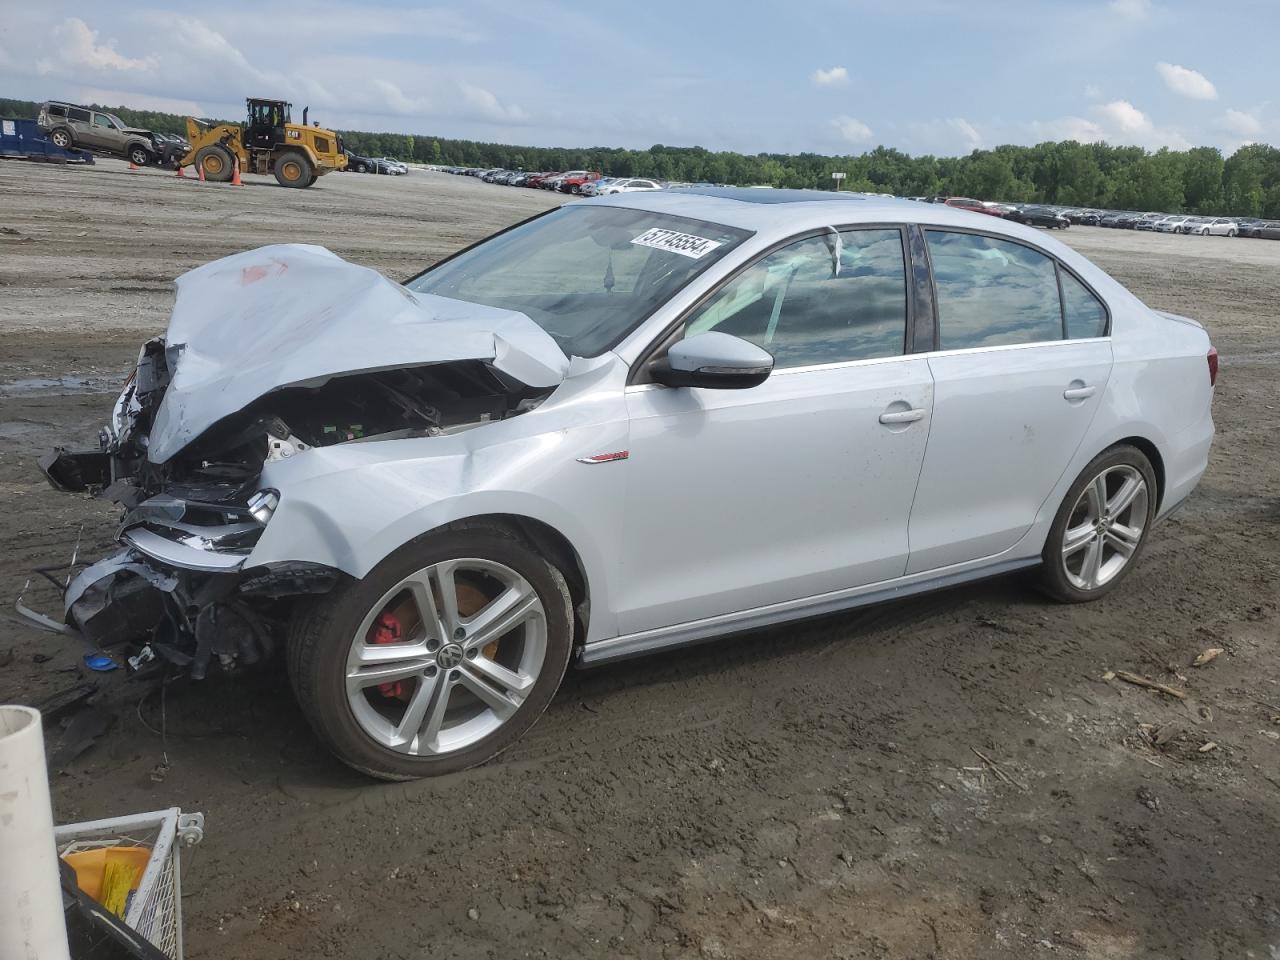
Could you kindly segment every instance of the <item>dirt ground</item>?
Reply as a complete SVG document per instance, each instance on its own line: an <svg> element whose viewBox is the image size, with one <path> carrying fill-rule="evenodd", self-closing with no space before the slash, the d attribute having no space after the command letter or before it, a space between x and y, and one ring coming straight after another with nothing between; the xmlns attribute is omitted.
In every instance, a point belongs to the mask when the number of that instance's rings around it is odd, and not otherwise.
<svg viewBox="0 0 1280 960"><path fill-rule="evenodd" d="M1280 429L1279 243L1072 229L1064 236L1153 305L1205 321L1223 357L1215 411L1219 431L1209 472L1188 505L1159 528L1134 576L1110 599L1080 608L1051 605L1015 577L570 676L547 715L513 750L484 767L445 779L393 786L367 782L329 758L311 737L278 670L169 690L164 703L120 674L90 675L68 644L0 612L0 701L34 703L87 677L101 684L96 704L112 725L82 756L55 762L55 811L62 822L175 806L207 814L207 838L187 859L183 886L188 958L511 957L1280 958ZM556 202L551 195L419 171L401 178L333 174L308 191L287 191L254 177L240 190L104 162L89 170L1 162L0 167L0 596L7 611L34 566L68 560L82 527L82 555L102 552L112 538L111 510L46 488L33 461L55 442L91 442L144 337L164 329L174 275L221 255L275 241L313 242L402 279L450 250ZM1127 669L1186 691L1183 701L1103 677ZM33 583L27 599L52 607L53 590ZM1210 646L1226 651L1201 669L1189 663ZM51 751L76 737L51 724Z"/></svg>

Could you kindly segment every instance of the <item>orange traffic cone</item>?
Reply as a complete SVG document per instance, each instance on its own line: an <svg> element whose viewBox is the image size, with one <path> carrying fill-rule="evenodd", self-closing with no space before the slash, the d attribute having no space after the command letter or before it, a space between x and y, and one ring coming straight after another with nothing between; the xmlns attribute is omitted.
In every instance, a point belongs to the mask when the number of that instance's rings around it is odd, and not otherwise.
<svg viewBox="0 0 1280 960"><path fill-rule="evenodd" d="M131 170L137 170L141 168L138 165L131 161L130 160L128 167Z"/></svg>
<svg viewBox="0 0 1280 960"><path fill-rule="evenodd" d="M185 175L183 171L183 167L181 165L177 166L175 176L179 178L184 178L185 180Z"/></svg>
<svg viewBox="0 0 1280 960"><path fill-rule="evenodd" d="M241 179L238 158L233 161L233 176L231 181L231 185L236 186L243 186Z"/></svg>
<svg viewBox="0 0 1280 960"><path fill-rule="evenodd" d="M195 165L198 173L198 177L200 182L205 182L206 178L205 173L203 168L203 164L198 161Z"/></svg>

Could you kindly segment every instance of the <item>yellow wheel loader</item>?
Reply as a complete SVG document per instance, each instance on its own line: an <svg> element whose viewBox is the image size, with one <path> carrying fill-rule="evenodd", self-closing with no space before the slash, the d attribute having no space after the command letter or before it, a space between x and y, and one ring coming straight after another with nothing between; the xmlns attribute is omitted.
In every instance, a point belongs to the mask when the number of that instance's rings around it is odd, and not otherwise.
<svg viewBox="0 0 1280 960"><path fill-rule="evenodd" d="M237 161L242 172L273 174L281 186L299 188L310 187L320 175L346 168L346 159L340 139L334 131L307 125L307 108L303 112L303 123L291 123L291 105L286 101L248 98L247 103L248 119L244 125L216 124L187 117L187 137L192 149L180 160L181 166L196 165L209 181L224 182L232 179Z"/></svg>

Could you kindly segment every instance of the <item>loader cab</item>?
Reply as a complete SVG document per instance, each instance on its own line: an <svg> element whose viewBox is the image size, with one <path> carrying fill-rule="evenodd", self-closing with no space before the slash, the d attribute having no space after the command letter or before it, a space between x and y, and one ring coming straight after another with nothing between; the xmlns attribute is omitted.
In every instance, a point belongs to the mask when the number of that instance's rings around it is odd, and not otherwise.
<svg viewBox="0 0 1280 960"><path fill-rule="evenodd" d="M291 104L285 101L256 99L251 98L246 100L248 109L248 121L246 129L247 146L251 149L269 150L285 142L286 138L285 126L291 122L290 114Z"/></svg>

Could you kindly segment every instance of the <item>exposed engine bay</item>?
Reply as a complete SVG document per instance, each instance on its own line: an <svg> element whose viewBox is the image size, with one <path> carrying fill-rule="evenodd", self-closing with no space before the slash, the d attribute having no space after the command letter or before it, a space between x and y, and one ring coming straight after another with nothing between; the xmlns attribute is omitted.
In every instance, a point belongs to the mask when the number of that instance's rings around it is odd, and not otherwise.
<svg viewBox="0 0 1280 960"><path fill-rule="evenodd" d="M262 486L263 467L322 447L449 436L534 409L554 388L556 366L565 359L548 337L530 353L511 342L528 335L502 311L477 306L479 315L514 328L509 334L464 328L464 336L448 335L471 305L444 300L455 315L440 320L400 287L317 248L274 247L217 261L179 278L179 296L168 336L146 342L94 450L56 449L39 463L50 483L61 491L88 492L121 505L120 552L73 571L64 595L65 629L137 668L148 661L167 662L199 680L215 662L229 669L267 659L282 638L293 600L329 590L343 573L319 564L303 562L250 566L247 561L278 505L282 492ZM254 357L237 338L237 317L262 326L254 310L264 289L272 298L289 297L290 307L312 324L305 297L309 270L322 269L330 298L347 296L350 306L395 306L394 331L354 314L338 317L309 345L298 345L287 314L257 340L295 337L294 350L278 362L247 370ZM202 326L183 313L184 300L228 283L256 287L239 312L224 310L222 323ZM347 350L364 339L372 357L333 356L332 339L342 350L345 335ZM250 396L249 402L219 416L229 395ZM535 387L511 374L511 369L531 371ZM390 351L402 357L398 365L380 363ZM387 336L400 336L399 349L388 349Z"/></svg>

